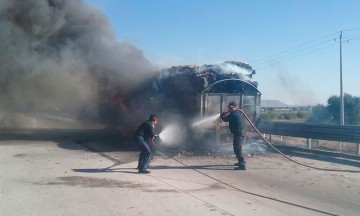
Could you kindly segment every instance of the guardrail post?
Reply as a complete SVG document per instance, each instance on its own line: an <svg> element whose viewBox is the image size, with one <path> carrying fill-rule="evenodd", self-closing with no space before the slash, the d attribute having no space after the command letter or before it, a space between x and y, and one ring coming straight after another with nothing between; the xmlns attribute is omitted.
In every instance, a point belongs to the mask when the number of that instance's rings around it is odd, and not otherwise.
<svg viewBox="0 0 360 216"><path fill-rule="evenodd" d="M337 144L338 150L342 150L343 146L343 142L338 142L338 146Z"/></svg>
<svg viewBox="0 0 360 216"><path fill-rule="evenodd" d="M312 148L312 140L313 139L309 138L307 140L307 148L310 149Z"/></svg>
<svg viewBox="0 0 360 216"><path fill-rule="evenodd" d="M357 149L356 147L357 151L357 153L356 151L357 155L360 155L360 143L357 143Z"/></svg>

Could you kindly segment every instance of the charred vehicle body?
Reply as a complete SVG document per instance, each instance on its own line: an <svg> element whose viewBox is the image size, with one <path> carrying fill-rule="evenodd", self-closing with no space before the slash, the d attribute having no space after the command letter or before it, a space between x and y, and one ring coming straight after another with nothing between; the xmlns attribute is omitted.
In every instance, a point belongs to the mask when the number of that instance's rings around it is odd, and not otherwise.
<svg viewBox="0 0 360 216"><path fill-rule="evenodd" d="M218 119L208 122L204 125L193 126L194 121L216 115L227 109L227 104L231 101L235 101L255 123L259 116L260 108L261 94L257 88L258 83L250 80L255 73L250 65L240 62L228 61L220 64L197 66L183 66L173 67L160 71L159 75L150 81L142 88L137 90L125 100L127 110L123 110L124 117L133 120L140 119L151 113L157 113L160 119L159 123L163 125L170 122L174 122L180 125L182 129L187 130L186 136L192 140L206 138L211 139L217 144L223 143L228 133L227 128L227 124Z"/></svg>

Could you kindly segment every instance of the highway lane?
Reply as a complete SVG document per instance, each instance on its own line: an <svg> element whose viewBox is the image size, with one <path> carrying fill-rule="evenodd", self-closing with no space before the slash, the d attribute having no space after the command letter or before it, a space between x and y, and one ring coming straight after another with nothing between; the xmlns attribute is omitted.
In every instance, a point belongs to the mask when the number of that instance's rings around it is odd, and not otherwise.
<svg viewBox="0 0 360 216"><path fill-rule="evenodd" d="M77 143L70 140L54 141L0 141L0 168L2 172L0 179L0 215L151 215L357 215L360 211L360 173L328 172L313 170L301 167L275 154L258 155L248 158L248 171L233 171L234 158L228 155L218 156L202 156L176 155L174 158L183 164L160 154L154 156L151 166L152 173L148 175L138 174L135 169L137 162L137 151L122 150L117 147L109 148L108 143L94 142ZM294 157L292 158L311 165L342 169L360 169L360 168L316 160Z"/></svg>

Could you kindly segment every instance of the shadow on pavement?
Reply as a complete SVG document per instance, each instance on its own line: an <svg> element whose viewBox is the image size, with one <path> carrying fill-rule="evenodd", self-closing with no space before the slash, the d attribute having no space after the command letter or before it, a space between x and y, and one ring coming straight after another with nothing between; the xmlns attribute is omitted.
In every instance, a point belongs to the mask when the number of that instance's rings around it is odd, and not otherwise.
<svg viewBox="0 0 360 216"><path fill-rule="evenodd" d="M96 150L100 152L103 151L109 152L112 151L133 150L137 150L136 146L132 144L132 140L123 135L120 131L116 130L108 129L4 129L0 131L0 141L17 141L21 140L34 141L52 141L57 143L60 148L71 150L84 150L84 149L92 151ZM88 148L92 147L92 149Z"/></svg>
<svg viewBox="0 0 360 216"><path fill-rule="evenodd" d="M276 146L281 152L288 156L294 156L298 157L305 158L327 162L340 164L343 165L356 167L360 168L360 156L356 155L349 155L340 153L332 152L328 152L324 151L307 149L294 147L282 146Z"/></svg>
<svg viewBox="0 0 360 216"><path fill-rule="evenodd" d="M94 168L96 169L73 169L71 170L75 172L86 173L98 173L115 172L125 173L134 174L138 174L138 170L133 168L119 168L105 169L107 168L102 169L98 169ZM134 170L132 171L125 171L127 170Z"/></svg>
<svg viewBox="0 0 360 216"><path fill-rule="evenodd" d="M234 170L232 169L236 166L230 165L203 165L201 166L197 165L187 166L181 165L183 166L152 166L149 168L154 169L188 169L205 170Z"/></svg>

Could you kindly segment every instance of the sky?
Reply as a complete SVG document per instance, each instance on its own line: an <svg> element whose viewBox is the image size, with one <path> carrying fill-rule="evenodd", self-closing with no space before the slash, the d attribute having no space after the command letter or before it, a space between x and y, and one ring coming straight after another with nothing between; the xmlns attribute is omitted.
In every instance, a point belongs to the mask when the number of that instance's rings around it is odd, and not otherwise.
<svg viewBox="0 0 360 216"><path fill-rule="evenodd" d="M360 7L360 0L273 0L163 0L83 0L104 13L109 20L119 42L127 41L141 50L150 62L162 68L183 65L192 65L215 64L230 60L248 63L257 71L252 80L259 82L258 88L262 94L262 100L277 100L290 105L310 105L321 104L326 105L329 97L335 95L340 96L340 34L342 30L342 62L343 92L360 98L360 15L358 11Z"/></svg>

